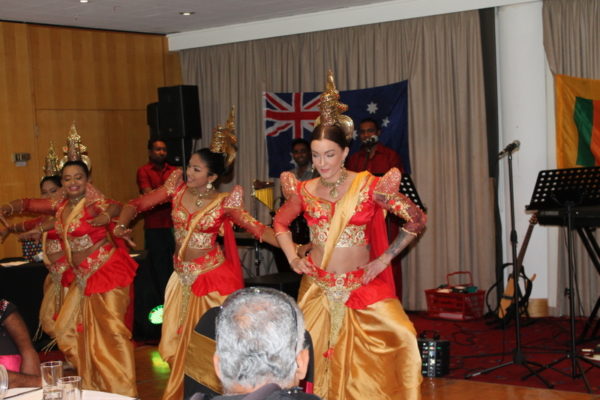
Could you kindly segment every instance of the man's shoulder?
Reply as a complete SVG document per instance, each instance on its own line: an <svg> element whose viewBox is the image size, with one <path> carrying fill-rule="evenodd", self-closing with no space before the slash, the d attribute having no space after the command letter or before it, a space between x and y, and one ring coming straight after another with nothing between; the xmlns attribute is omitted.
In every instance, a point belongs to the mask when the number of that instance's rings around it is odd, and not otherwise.
<svg viewBox="0 0 600 400"><path fill-rule="evenodd" d="M152 164L149 162L137 168L138 173L143 172L145 172L152 167Z"/></svg>
<svg viewBox="0 0 600 400"><path fill-rule="evenodd" d="M397 154L397 152L393 149L380 143L378 143L377 150L383 152L381 153L386 153L390 154L393 153L393 154Z"/></svg>

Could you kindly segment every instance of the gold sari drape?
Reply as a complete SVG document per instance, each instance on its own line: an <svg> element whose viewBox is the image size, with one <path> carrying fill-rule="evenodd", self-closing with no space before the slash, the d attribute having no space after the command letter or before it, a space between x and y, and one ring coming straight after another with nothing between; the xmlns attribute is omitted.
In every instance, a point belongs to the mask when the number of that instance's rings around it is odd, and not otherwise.
<svg viewBox="0 0 600 400"><path fill-rule="evenodd" d="M64 298L68 290L62 286L60 282L60 276L54 277L52 272L49 272L45 279L43 289L43 297L41 302L39 315L40 325L43 331L52 338L54 338L56 334L55 329L55 318L58 314Z"/></svg>
<svg viewBox="0 0 600 400"><path fill-rule="evenodd" d="M163 396L163 400L181 400L183 396L183 382L185 357L191 334L202 315L212 307L220 306L227 297L215 291L203 296L189 295L186 315L179 333L181 304L183 297L183 289L178 274L174 272L168 282L166 290L161 340L159 346L159 352L162 358L170 365L171 371Z"/></svg>
<svg viewBox="0 0 600 400"><path fill-rule="evenodd" d="M73 364L82 378L82 389L106 391L132 397L137 395L133 347L131 341L131 335L124 322L124 315L130 301L129 292L129 287L112 289L108 292L84 296L81 288L74 280L65 298L58 318L56 322L57 343L67 360Z"/></svg>
<svg viewBox="0 0 600 400"><path fill-rule="evenodd" d="M312 282L311 278L305 276L302 281L299 296L299 305L305 316L306 327L312 336L315 360L315 393L326 400L362 400L366 399L389 400L420 400L421 368L421 360L414 327L403 309L399 300L395 298L383 300L368 306L364 309L353 309L346 306L342 326L333 352L328 359L324 355L329 347L330 316L328 301L322 289Z"/></svg>

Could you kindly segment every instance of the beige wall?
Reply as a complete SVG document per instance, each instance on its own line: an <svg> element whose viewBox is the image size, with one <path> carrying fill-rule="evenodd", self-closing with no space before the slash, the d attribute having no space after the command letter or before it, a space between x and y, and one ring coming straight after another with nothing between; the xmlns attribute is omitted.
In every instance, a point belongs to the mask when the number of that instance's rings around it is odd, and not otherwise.
<svg viewBox="0 0 600 400"><path fill-rule="evenodd" d="M146 142L149 136L146 121L146 104L157 101L157 87L182 84L178 54L167 52L167 45L165 36L31 25L14 23L0 23L0 133L2 148L0 155L0 202L4 203L15 198L38 196L43 163L50 141L54 141L57 151L64 144L71 122L75 121L84 144L88 147L93 167L92 175L93 183L108 196L123 202L137 195L135 180L135 168L147 161ZM0 248L0 258L21 255L20 246L14 237L10 237ZM26 167L18 167L11 161L14 152L31 153L31 159ZM141 246L141 224L137 224L135 238Z"/></svg>

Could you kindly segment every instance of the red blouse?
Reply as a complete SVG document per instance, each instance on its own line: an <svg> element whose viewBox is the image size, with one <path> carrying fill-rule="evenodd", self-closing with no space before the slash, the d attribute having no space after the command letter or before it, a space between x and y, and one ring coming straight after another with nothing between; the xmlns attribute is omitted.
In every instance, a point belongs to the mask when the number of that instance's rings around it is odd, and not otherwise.
<svg viewBox="0 0 600 400"><path fill-rule="evenodd" d="M221 202L203 215L196 225L188 246L192 248L205 249L212 249L215 245L216 239L224 222L228 220L243 228L259 239L267 227L255 219L244 209L243 200L243 189L239 186L235 186L230 194L223 198ZM182 198L187 185L183 182L181 170L177 170L172 173L163 186L156 189L127 203L136 208L137 213L144 212L169 201L172 203L172 216L176 242L180 247L190 227L190 223L201 210L191 212L182 204Z"/></svg>

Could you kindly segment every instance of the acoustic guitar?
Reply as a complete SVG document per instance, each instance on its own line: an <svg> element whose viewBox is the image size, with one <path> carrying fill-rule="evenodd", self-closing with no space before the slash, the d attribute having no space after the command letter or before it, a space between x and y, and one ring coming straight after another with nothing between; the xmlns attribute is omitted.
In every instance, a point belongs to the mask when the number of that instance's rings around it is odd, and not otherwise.
<svg viewBox="0 0 600 400"><path fill-rule="evenodd" d="M529 225L521 246L517 259L517 267L512 270L517 271L517 277L522 276L525 283L525 292L520 297L518 308L520 309L527 304L532 288L532 283L536 277L535 273L531 278L531 279L526 276L523 266L523 260L534 228L537 223L537 216L533 215L529 221ZM508 277L498 309L498 318L504 321L510 319L512 316L510 311L514 309L513 305L514 295L514 271Z"/></svg>

